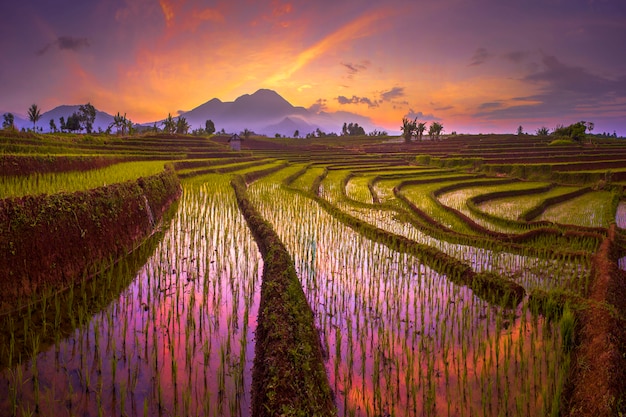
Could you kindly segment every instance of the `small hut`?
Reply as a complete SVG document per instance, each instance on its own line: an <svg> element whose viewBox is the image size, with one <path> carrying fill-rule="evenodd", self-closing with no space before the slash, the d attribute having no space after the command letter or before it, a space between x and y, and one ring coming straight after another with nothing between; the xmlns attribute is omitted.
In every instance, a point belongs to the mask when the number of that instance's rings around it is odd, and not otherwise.
<svg viewBox="0 0 626 417"><path fill-rule="evenodd" d="M236 134L233 134L229 139L228 141L232 150L235 151L239 151L241 150L241 146L242 138Z"/></svg>

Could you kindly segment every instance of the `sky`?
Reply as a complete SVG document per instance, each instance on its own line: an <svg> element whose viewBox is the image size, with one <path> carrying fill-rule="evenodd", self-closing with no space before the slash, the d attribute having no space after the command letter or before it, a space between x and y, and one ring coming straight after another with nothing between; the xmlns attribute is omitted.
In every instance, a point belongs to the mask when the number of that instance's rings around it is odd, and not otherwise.
<svg viewBox="0 0 626 417"><path fill-rule="evenodd" d="M626 0L386 0L251 1L151 0L26 0L5 2L0 13L0 111L23 115L34 102L45 112L61 104L91 104L108 114L125 113L133 122L145 123L190 110L215 97L227 102L265 87L276 91L292 104L318 112L350 112L369 117L375 125L397 133L404 117L443 124L445 133L511 133L521 125L524 131L532 134L539 128L570 124L582 120L595 122L595 133L626 133Z"/></svg>

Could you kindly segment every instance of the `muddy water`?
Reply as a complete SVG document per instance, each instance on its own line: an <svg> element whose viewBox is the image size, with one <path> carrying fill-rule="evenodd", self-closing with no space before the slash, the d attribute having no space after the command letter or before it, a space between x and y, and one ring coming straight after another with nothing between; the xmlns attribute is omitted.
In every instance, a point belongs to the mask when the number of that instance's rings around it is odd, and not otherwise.
<svg viewBox="0 0 626 417"><path fill-rule="evenodd" d="M185 185L179 208L163 238L143 265L130 272L129 284L95 314L85 307L89 302L86 295L74 294L73 301L55 308L73 311L67 322L75 323L72 330L58 337L53 345L41 343L36 336L31 343L35 354L15 352L10 341L3 343L3 355L10 353L12 366L0 371L0 409L3 415L74 415L87 416L110 415L207 415L249 415L251 374L262 260L244 220L239 213L226 177L214 176L202 183Z"/></svg>

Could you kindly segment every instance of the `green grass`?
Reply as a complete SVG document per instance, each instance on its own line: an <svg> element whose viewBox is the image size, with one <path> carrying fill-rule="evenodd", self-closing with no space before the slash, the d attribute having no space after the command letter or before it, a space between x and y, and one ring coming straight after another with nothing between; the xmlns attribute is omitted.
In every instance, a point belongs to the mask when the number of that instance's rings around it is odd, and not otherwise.
<svg viewBox="0 0 626 417"><path fill-rule="evenodd" d="M19 197L28 195L53 194L64 192L68 193L87 190L103 186L127 181L156 174L163 171L166 161L143 161L139 162L127 162L116 164L106 168L96 170L60 173L33 174L28 176L20 177L0 177L0 198Z"/></svg>

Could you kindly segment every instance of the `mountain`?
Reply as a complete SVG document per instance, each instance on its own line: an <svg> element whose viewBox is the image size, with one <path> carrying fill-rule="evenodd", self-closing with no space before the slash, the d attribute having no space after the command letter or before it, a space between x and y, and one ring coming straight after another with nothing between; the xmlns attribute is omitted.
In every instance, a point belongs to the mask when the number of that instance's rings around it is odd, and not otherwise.
<svg viewBox="0 0 626 417"><path fill-rule="evenodd" d="M322 131L340 133L343 123L357 122L368 132L376 128L368 118L348 112L328 113L316 113L301 107L294 106L273 90L261 89L254 93L242 95L232 102L223 102L215 98L187 112L181 114L193 128L205 127L206 120L212 120L218 131L224 130L230 133L237 133L247 129L259 134L273 136L277 133L286 136L292 136L297 129L301 137L318 129Z"/></svg>
<svg viewBox="0 0 626 417"><path fill-rule="evenodd" d="M210 100L187 112L182 112L181 116L185 117L192 129L204 128L207 120L212 120L218 132L223 129L228 133L239 133L245 129L272 137L276 134L292 137L297 129L301 138L319 129L325 132L331 132L340 133L344 123L357 123L368 132L379 128L374 125L369 118L348 112L314 112L303 107L294 106L273 90L261 89L252 94L246 94L239 97L232 102L224 102L216 98ZM60 128L60 116L66 120L75 112L79 111L79 105L62 105L44 113L37 124L37 128L42 128L44 132L50 132L50 119L54 120L56 127ZM105 130L113 123L113 115L97 110L93 129L96 131L100 129ZM32 128L32 123L22 117L18 117L14 112L16 128ZM162 120L144 123L141 126L151 127L155 124L162 128Z"/></svg>
<svg viewBox="0 0 626 417"><path fill-rule="evenodd" d="M286 117L278 123L271 125L266 126L265 130L267 131L276 133L290 137L294 136L294 132L298 131L299 136L304 136L308 133L313 132L320 126L310 124L305 120L298 117L291 116L293 117Z"/></svg>
<svg viewBox="0 0 626 417"><path fill-rule="evenodd" d="M41 128L43 132L50 132L50 120L54 120L57 129L60 129L60 118L63 117L65 121L74 113L79 111L79 105L61 105L41 114L41 117L36 126L38 130ZM113 121L113 116L105 112L100 111L96 109L96 116L93 127L94 132L100 128L105 131L110 126ZM23 128L28 129L33 129L33 123L27 118L21 117L13 113L15 126L19 131Z"/></svg>

